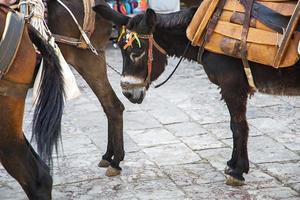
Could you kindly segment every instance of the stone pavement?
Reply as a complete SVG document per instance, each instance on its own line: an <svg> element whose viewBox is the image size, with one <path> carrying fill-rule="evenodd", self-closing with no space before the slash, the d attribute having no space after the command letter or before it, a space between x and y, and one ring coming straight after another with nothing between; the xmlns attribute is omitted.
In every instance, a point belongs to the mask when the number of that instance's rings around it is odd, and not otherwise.
<svg viewBox="0 0 300 200"><path fill-rule="evenodd" d="M172 199L219 199L237 200L244 199L254 199L258 200L281 199L295 200L300 198L300 111L299 98L275 97L258 94L249 100L248 115L250 129L249 146L249 155L251 162L250 173L245 176L247 185L235 188L225 185L225 178L223 172L225 165L231 154L232 137L229 127L229 115L224 102L220 101L219 89L209 82L203 70L199 65L185 61L172 79L164 87L157 89L150 88L142 105L132 105L121 95L118 75L110 69L108 71L113 87L127 108L124 114L124 130L126 155L125 160L121 165L123 169L121 176L111 178L105 177L105 170L97 167L98 162L105 151L107 136L107 125L106 118L96 98L83 80L78 75L78 82L83 94L80 98L70 101L66 107L63 119L63 139L64 153L61 153L55 166L54 179L53 199L63 200L76 199L84 200L105 199ZM19 185L0 167L0 200L17 200L26 198ZM107 52L108 63L119 68L122 62L119 50L109 48ZM24 126L28 137L30 132L32 111L30 98L28 98ZM179 59L169 59L169 67L164 75L168 75Z"/></svg>

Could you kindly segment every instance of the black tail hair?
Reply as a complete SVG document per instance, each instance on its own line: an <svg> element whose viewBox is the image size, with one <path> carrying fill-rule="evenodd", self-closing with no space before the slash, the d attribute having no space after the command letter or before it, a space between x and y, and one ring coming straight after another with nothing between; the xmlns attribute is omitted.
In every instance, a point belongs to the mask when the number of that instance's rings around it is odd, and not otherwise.
<svg viewBox="0 0 300 200"><path fill-rule="evenodd" d="M37 100L33 118L32 139L34 138L37 143L37 148L38 152L44 162L45 161L52 168L52 155L54 147L57 153L58 142L61 138L61 121L63 112L64 102L64 83L61 66L58 57L55 53L53 47L46 42L35 28L31 26L28 26L28 30L29 34L31 40L37 48L41 53L43 60L44 65L43 68L40 86L39 87L39 97Z"/></svg>

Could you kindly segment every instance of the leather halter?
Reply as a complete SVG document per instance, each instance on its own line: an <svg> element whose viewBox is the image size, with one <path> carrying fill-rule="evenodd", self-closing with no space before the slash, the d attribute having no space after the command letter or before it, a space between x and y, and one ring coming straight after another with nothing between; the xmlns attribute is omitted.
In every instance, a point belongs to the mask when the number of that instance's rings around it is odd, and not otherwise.
<svg viewBox="0 0 300 200"><path fill-rule="evenodd" d="M121 87L126 90L131 89L138 87L147 87L151 82L151 77L153 69L153 46L164 55L167 55L167 53L163 48L158 45L154 38L153 34L138 34L134 32L130 31L127 30L127 34L133 33L140 39L148 40L148 52L147 71L147 76L144 82L142 83L133 84L121 83ZM122 31L121 35L120 34L119 39L123 36L122 34L126 34ZM124 27L123 28L124 30Z"/></svg>

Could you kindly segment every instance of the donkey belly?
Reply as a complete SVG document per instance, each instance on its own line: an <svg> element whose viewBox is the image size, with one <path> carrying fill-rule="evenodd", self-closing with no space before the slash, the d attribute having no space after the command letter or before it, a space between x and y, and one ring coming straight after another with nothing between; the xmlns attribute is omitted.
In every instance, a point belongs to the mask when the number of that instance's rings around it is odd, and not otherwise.
<svg viewBox="0 0 300 200"><path fill-rule="evenodd" d="M274 95L300 96L300 62L293 66L288 68L284 68L276 69L270 66L266 66L261 64L250 62L250 65L256 86L259 92ZM204 69L208 76L211 82L221 87L225 87L225 89L233 90L233 88L244 88L248 85L247 81L243 67L242 61L239 59L223 55L213 53L209 52L205 52L203 56L203 65Z"/></svg>
<svg viewBox="0 0 300 200"><path fill-rule="evenodd" d="M287 68L275 69L271 67L258 64L252 64L252 71L256 85L258 89L258 91L263 93L275 95L297 96L300 95L300 67L299 62L297 65Z"/></svg>

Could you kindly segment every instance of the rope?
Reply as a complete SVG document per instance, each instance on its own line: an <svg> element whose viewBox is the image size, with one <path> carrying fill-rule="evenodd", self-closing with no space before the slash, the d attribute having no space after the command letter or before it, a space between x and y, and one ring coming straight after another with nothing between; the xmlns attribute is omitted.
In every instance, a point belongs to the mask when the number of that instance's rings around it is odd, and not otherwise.
<svg viewBox="0 0 300 200"><path fill-rule="evenodd" d="M31 25L32 25L40 32L43 37L47 40L52 37L52 35L49 29L45 20L46 17L47 20L47 12L45 17L45 14L47 3L45 1L37 0L29 0L28 2L30 6L30 12L31 10L30 16L32 16L30 20ZM83 38L88 45L90 49L95 55L99 55L97 51L92 44L89 38L70 9L61 1L57 0L58 3L66 9L76 24ZM24 3L25 2L20 2L19 6Z"/></svg>
<svg viewBox="0 0 300 200"><path fill-rule="evenodd" d="M114 72L120 76L122 76L121 72L120 72L115 68L108 63L106 63L107 67L108 67L114 71Z"/></svg>
<svg viewBox="0 0 300 200"><path fill-rule="evenodd" d="M172 72L168 77L166 80L159 84L154 86L154 88L158 88L165 84L166 83L167 83L170 78L171 78L178 68L187 52L191 43L192 42L188 42L188 44L187 44L185 49L178 63Z"/></svg>
<svg viewBox="0 0 300 200"><path fill-rule="evenodd" d="M29 0L30 10L30 15L32 16L30 20L30 24L37 29L44 38L48 41L51 36L51 33L44 19L45 7L42 1L40 0Z"/></svg>

